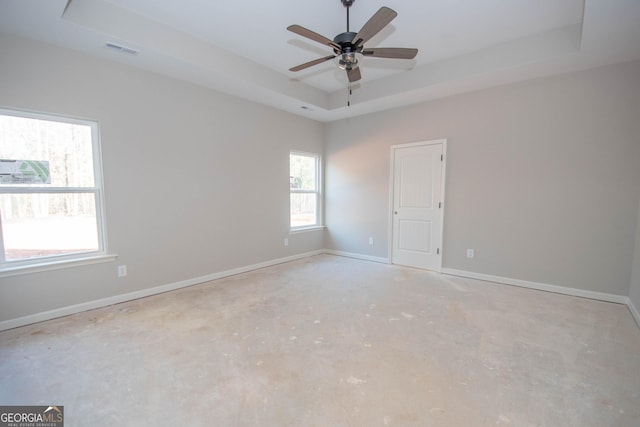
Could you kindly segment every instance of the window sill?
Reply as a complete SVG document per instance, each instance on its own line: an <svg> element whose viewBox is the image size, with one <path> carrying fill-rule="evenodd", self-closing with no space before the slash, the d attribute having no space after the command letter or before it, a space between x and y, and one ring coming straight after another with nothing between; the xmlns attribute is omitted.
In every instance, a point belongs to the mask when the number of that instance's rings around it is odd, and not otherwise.
<svg viewBox="0 0 640 427"><path fill-rule="evenodd" d="M302 227L290 229L289 234L294 234L307 232L324 230L327 226L311 226L307 227Z"/></svg>
<svg viewBox="0 0 640 427"><path fill-rule="evenodd" d="M80 266L108 262L113 261L117 258L117 254L103 254L99 255L89 256L82 258L78 258L67 260L63 260L44 262L38 264L9 267L0 268L0 278L26 274L35 273L53 270L62 269Z"/></svg>

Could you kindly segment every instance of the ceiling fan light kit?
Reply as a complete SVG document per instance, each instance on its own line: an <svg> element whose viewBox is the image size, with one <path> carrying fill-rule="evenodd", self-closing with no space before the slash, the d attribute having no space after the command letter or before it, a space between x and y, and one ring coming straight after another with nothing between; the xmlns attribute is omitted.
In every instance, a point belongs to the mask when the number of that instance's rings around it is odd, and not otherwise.
<svg viewBox="0 0 640 427"><path fill-rule="evenodd" d="M358 52L346 52L335 57L335 62L338 67L343 70L349 70L357 66L359 60L358 56L362 57L362 54Z"/></svg>
<svg viewBox="0 0 640 427"><path fill-rule="evenodd" d="M340 69L345 70L350 84L361 79L361 75L359 67L359 60L364 56L395 59L413 59L418 54L418 49L404 48L381 48L365 49L364 44L393 20L398 14L388 7L381 7L364 25L358 33L351 32L349 28L349 9L353 4L355 0L340 0L346 8L347 26L346 32L340 33L332 40L319 34L298 25L291 25L286 29L299 35L332 48L334 54L321 58L290 68L290 71L295 72L323 63L332 59Z"/></svg>

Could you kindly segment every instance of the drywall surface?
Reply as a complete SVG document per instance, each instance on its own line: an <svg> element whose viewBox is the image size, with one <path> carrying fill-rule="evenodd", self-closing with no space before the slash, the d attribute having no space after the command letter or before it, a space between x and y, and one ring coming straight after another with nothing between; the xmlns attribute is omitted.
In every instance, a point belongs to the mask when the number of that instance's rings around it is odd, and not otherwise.
<svg viewBox="0 0 640 427"><path fill-rule="evenodd" d="M640 128L640 62L633 62L503 86L376 114L343 120L328 124L326 138L326 222L325 247L329 249L385 258L389 255L390 145L446 138L448 146L444 227L443 267L503 277L625 296L629 294L637 217ZM466 248L475 249L475 259L466 258ZM368 245L368 236L375 237L375 245Z"/></svg>
<svg viewBox="0 0 640 427"><path fill-rule="evenodd" d="M640 202L639 200L638 209L638 217L635 235L635 246L633 262L631 283L629 296L634 307L637 312L640 310ZM638 187L640 189L640 182Z"/></svg>
<svg viewBox="0 0 640 427"><path fill-rule="evenodd" d="M204 276L214 273L322 249L324 234L320 231L289 235L289 192L288 163L290 149L323 153L323 126L319 123L124 65L95 59L82 54L33 41L3 35L0 39L0 103L4 107L32 110L97 120L100 126L109 251L118 255L117 261L53 271L0 278L0 321ZM117 279L116 265L128 265L128 277ZM289 237L289 246L282 245L285 237Z"/></svg>

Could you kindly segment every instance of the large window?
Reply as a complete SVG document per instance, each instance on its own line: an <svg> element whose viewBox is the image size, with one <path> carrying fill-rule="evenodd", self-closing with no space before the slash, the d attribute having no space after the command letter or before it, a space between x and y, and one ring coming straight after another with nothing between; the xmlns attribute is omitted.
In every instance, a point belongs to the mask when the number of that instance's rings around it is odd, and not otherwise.
<svg viewBox="0 0 640 427"><path fill-rule="evenodd" d="M321 225L320 168L320 159L318 155L308 153L290 152L290 225L292 229L319 226Z"/></svg>
<svg viewBox="0 0 640 427"><path fill-rule="evenodd" d="M104 253L105 249L102 204L101 175L97 123L93 122L39 114L0 109L0 271L15 267L36 265L56 261L71 260Z"/></svg>

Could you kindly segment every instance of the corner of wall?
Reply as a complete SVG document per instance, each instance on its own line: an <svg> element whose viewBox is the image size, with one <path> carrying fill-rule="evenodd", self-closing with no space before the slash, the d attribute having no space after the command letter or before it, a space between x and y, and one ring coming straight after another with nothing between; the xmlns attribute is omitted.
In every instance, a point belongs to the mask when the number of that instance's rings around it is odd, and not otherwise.
<svg viewBox="0 0 640 427"><path fill-rule="evenodd" d="M639 326L640 326L640 314L638 310L640 306L640 199L638 205L635 235L634 255L633 256L631 278L628 306Z"/></svg>
<svg viewBox="0 0 640 427"><path fill-rule="evenodd" d="M626 304L629 309L639 328L640 328L640 313L635 305L631 299L629 299Z"/></svg>

